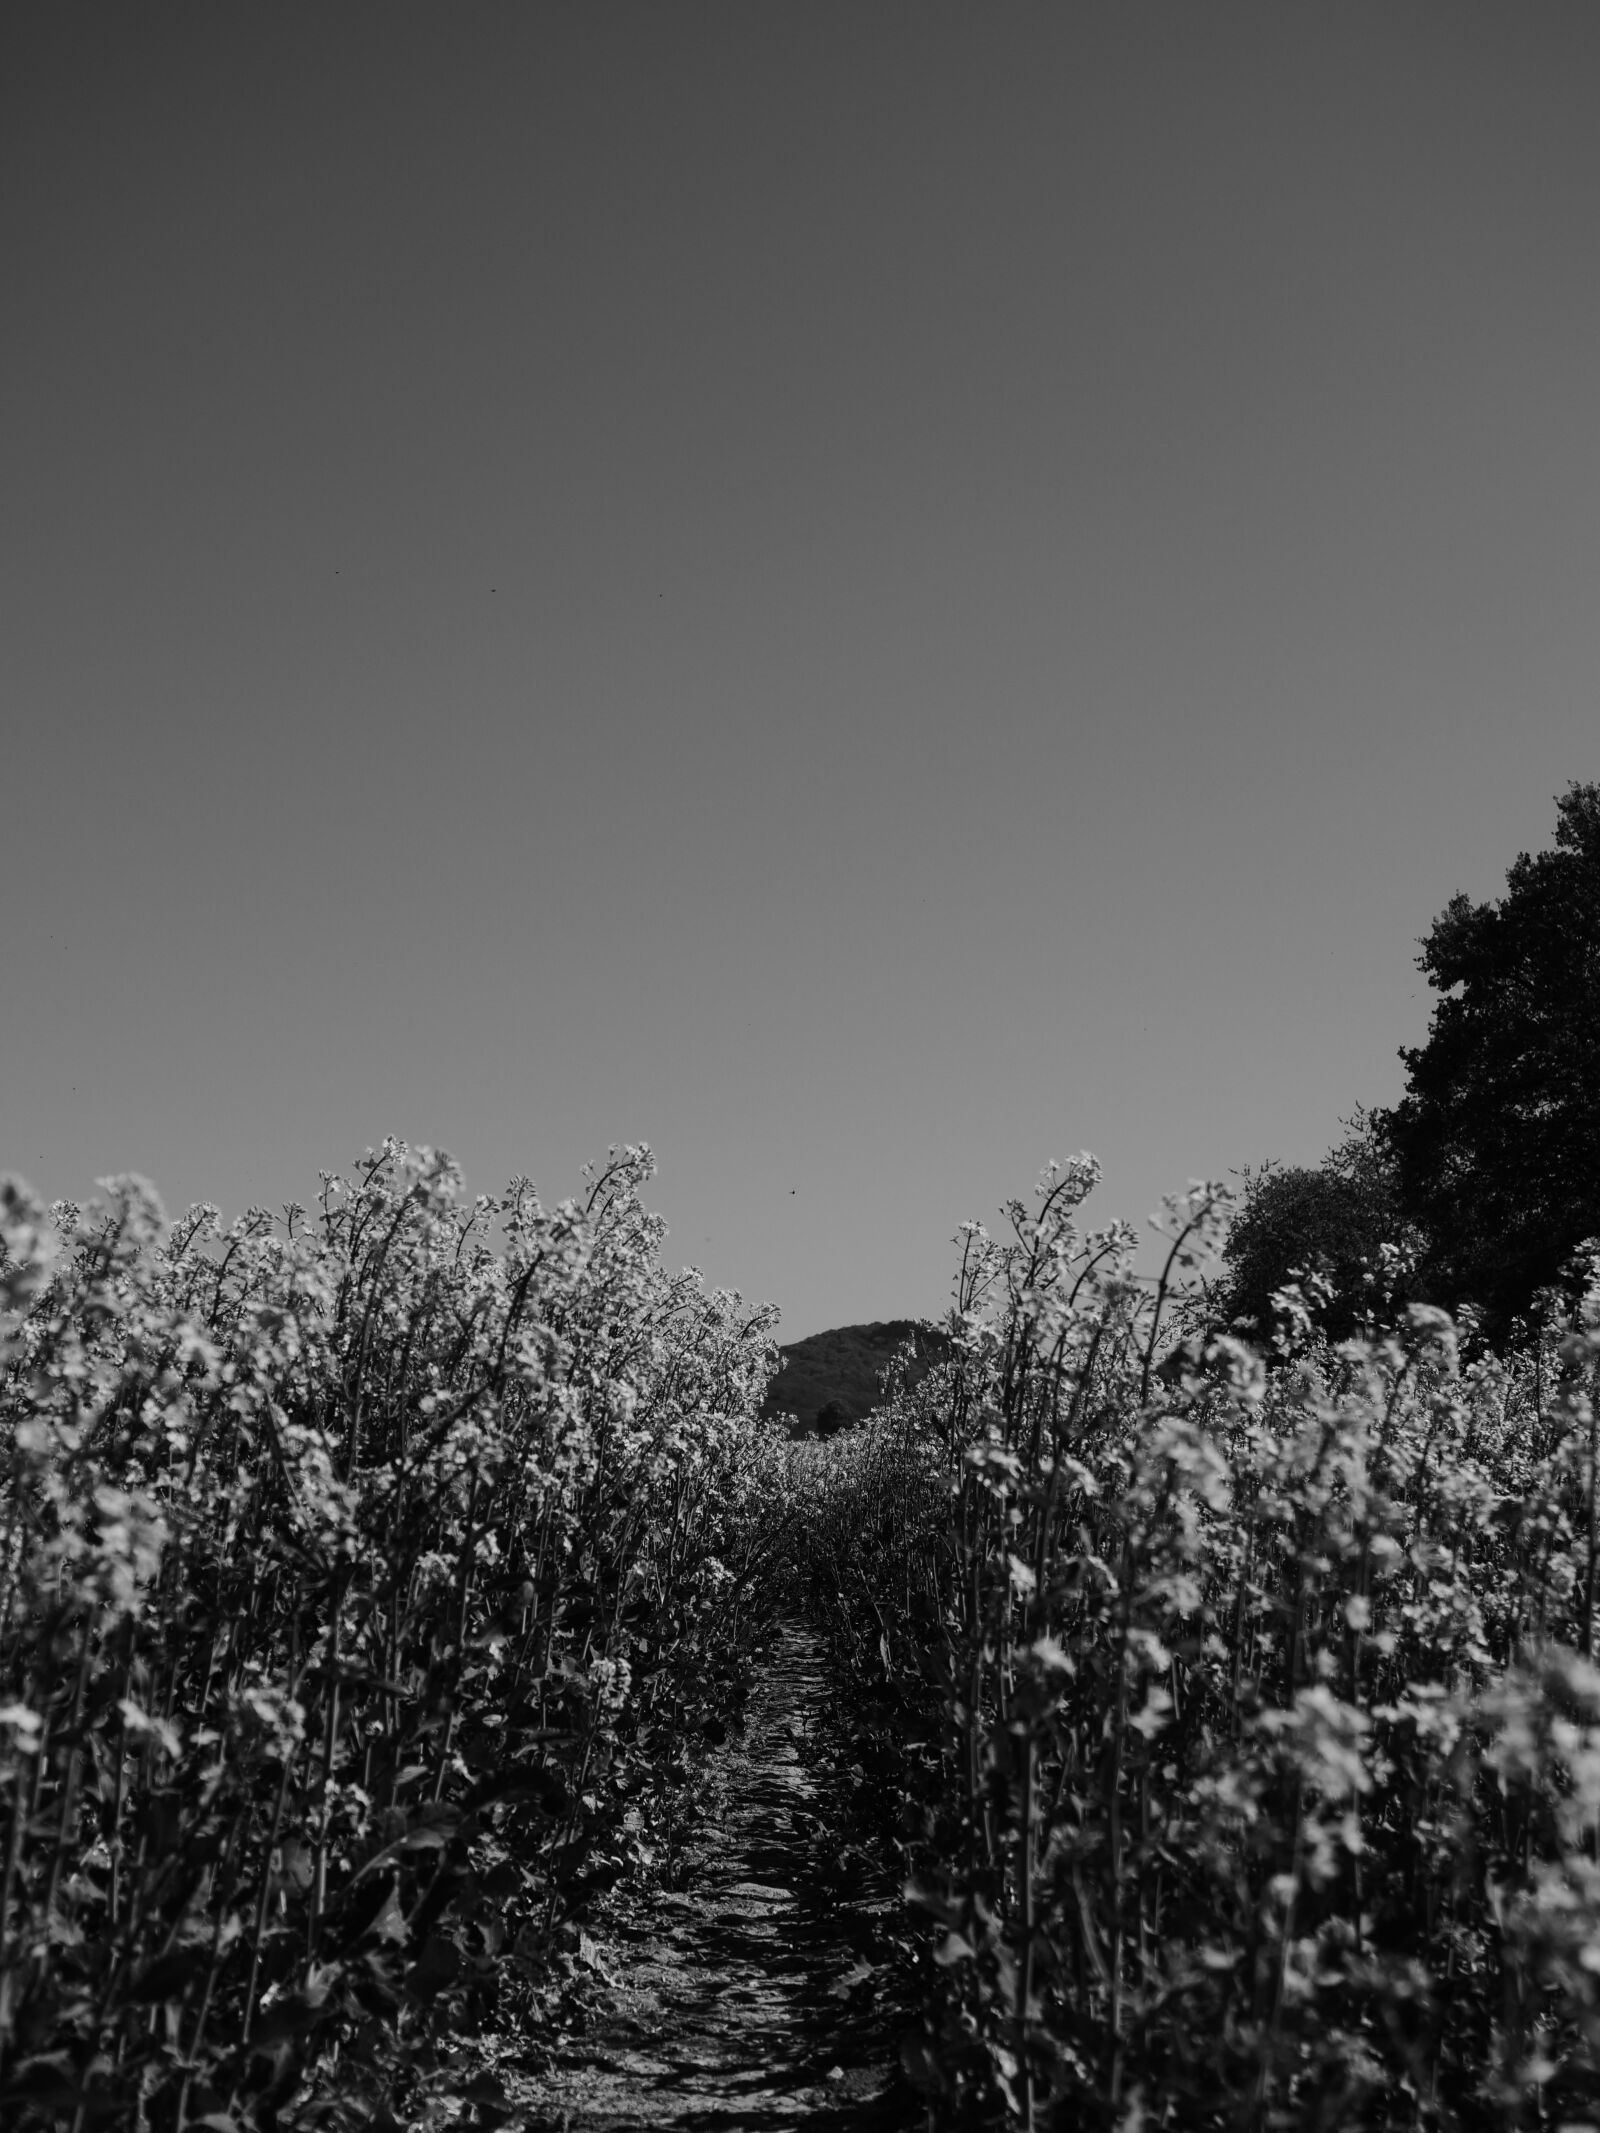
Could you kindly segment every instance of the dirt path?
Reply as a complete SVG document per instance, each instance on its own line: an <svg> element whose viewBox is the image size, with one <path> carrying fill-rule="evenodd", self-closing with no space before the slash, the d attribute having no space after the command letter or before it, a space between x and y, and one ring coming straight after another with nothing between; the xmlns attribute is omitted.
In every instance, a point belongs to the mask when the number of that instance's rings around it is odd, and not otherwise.
<svg viewBox="0 0 1600 2133"><path fill-rule="evenodd" d="M597 1981L596 2003L525 2101L555 2133L624 2133L624 2129L716 2129L716 2133L756 2133L803 2124L821 2133L874 2133L908 2123L905 2101L869 2003L875 1923L896 1907L894 1892L865 1885L859 1861L841 1863L829 1835L816 1769L825 1687L817 1646L805 1629L788 1626L749 1708L744 1736L723 1750L708 1782L709 1822L684 1890L612 1898L585 1937L583 1958Z"/></svg>

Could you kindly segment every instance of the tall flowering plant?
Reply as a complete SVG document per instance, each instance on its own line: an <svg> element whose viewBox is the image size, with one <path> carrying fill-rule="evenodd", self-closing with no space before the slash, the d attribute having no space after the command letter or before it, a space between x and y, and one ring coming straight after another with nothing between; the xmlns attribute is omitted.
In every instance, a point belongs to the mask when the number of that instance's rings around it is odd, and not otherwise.
<svg viewBox="0 0 1600 2133"><path fill-rule="evenodd" d="M784 1450L756 1412L773 1366L772 1314L661 1268L662 1224L642 1207L649 1151L616 1149L579 1200L546 1208L526 1181L466 1205L447 1159L389 1140L349 1178L324 1176L316 1206L222 1225L207 1207L170 1226L141 1180L107 1180L103 1206L44 1211L15 1183L0 1193L0 2110L9 2123L186 2125L361 2124L425 2063L439 2028L479 2025L538 1974L551 1931L597 1888L644 1863L703 1742L738 1698L775 1587Z"/></svg>
<svg viewBox="0 0 1600 2133"><path fill-rule="evenodd" d="M906 2045L908 2071L957 2118L1029 2125L1478 2127L1578 2123L1600 2092L1599 1674L1592 1663L1596 1574L1594 1377L1600 1294L1514 1363L1472 1352L1472 1330L1420 1305L1334 1349L1316 1339L1300 1292L1285 1292L1277 1348L1263 1354L1207 1323L1202 1271L1224 1234L1228 1195L1199 1185L1164 1210L1165 1271L1136 1279L1129 1229L1080 1233L1074 1215L1095 1174L1083 1163L1046 1174L1033 1209L1014 1203L1005 1241L964 1230L948 1364L829 1452L812 1489L822 1605L847 1668L900 1716L901 1840L913 1901L931 1921L935 2015Z"/></svg>

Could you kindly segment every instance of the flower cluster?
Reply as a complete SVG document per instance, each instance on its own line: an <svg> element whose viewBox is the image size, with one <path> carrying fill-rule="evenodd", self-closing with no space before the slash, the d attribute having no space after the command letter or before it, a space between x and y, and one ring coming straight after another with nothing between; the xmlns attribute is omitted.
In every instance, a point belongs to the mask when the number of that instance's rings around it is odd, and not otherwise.
<svg viewBox="0 0 1600 2133"><path fill-rule="evenodd" d="M485 2022L594 1888L638 1866L653 1832L673 1825L701 1743L739 1699L782 1545L783 1444L756 1416L773 1365L772 1314L661 1268L662 1225L641 1206L649 1151L616 1149L579 1201L546 1208L526 1181L467 1205L447 1159L389 1140L348 1179L324 1175L316 1206L222 1225L206 1207L169 1226L141 1180L109 1179L97 1208L43 1210L16 1184L0 1187L0 2112L8 2127L157 2123L366 2125L440 2030Z"/></svg>
<svg viewBox="0 0 1600 2133"><path fill-rule="evenodd" d="M1006 1241L965 1229L947 1364L862 1426L809 1455L817 1598L886 1775L897 1777L911 1896L931 1922L929 2028L906 2044L907 2071L959 2120L1120 2127L1496 2127L1587 2122L1600 2088L1600 1669L1595 1666L1598 1294L1514 1361L1473 1350L1473 1326L1420 1306L1331 1349L1287 1292L1278 1344L1262 1353L1208 1323L1198 1273L1224 1234L1228 1194L1202 1185L1167 1207L1168 1263L1157 1282L1136 1277L1129 1229L1080 1234L1072 1218L1093 1171L1047 1172L1035 1210L1014 1203Z"/></svg>

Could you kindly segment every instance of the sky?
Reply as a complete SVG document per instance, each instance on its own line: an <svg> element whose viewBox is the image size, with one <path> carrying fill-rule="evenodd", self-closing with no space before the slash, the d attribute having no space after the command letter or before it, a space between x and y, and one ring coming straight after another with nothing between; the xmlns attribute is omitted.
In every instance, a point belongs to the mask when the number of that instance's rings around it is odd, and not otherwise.
<svg viewBox="0 0 1600 2133"><path fill-rule="evenodd" d="M1316 1162L1356 1105L1392 1103L1431 1008L1416 945L1451 895L1496 896L1516 855L1551 843L1557 792L1600 771L1600 9L1546 4L848 4L97 5L21 0L0 12L0 1161L50 1198L139 1170L170 1207L300 1201L387 1133L450 1150L476 1192L526 1173L554 1201L614 1142L651 1142L669 1262L783 1307L782 1337L945 1307L957 1224L1028 1190L1046 1159L1094 1150L1106 1174L1089 1214L1143 1219L1164 1192L1265 1159Z"/></svg>

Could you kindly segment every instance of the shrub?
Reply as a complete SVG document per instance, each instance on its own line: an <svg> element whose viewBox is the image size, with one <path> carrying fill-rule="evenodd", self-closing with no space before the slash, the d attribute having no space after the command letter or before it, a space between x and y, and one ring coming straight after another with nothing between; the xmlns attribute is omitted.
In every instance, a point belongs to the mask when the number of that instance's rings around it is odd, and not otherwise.
<svg viewBox="0 0 1600 2133"><path fill-rule="evenodd" d="M1318 1330L1335 1343L1359 1332L1372 1315L1395 1302L1395 1276L1415 1295L1412 1269L1426 1242L1404 1209L1396 1164L1372 1114L1358 1110L1343 1141L1315 1168L1268 1165L1244 1178L1243 1190L1222 1247L1224 1274L1210 1302L1217 1325L1236 1324L1263 1341L1273 1332L1273 1295L1310 1272L1320 1276L1327 1292L1313 1313ZM1388 1247L1390 1279L1382 1278Z"/></svg>

